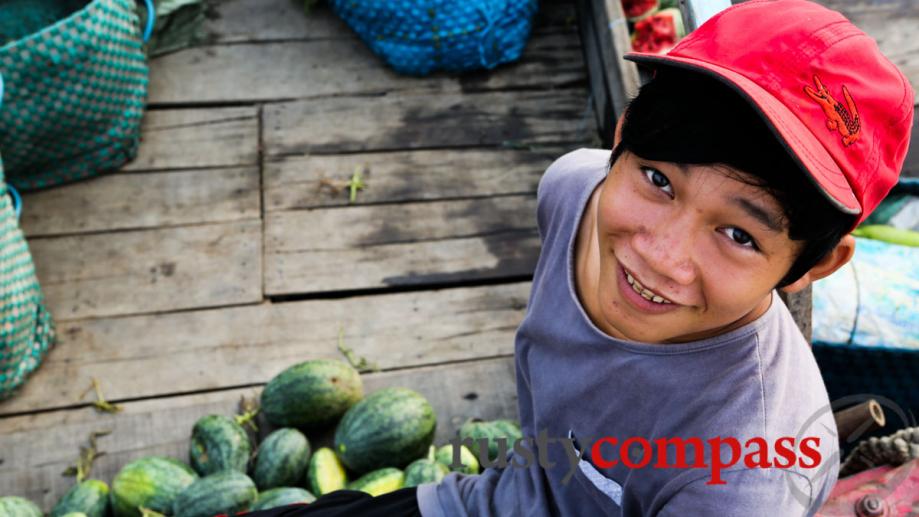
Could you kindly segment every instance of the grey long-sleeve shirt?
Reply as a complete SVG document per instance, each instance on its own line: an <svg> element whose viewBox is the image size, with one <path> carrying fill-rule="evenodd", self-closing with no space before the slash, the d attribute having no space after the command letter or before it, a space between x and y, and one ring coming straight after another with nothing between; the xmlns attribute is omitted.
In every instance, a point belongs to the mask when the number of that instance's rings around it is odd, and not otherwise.
<svg viewBox="0 0 919 517"><path fill-rule="evenodd" d="M550 166L539 183L537 217L542 244L526 314L514 338L519 413L524 437L535 437L543 430L550 439L574 436L586 453L579 463L571 464L562 442L548 443L541 452L556 466L544 468L532 460L528 467L492 468L477 476L449 475L439 484L420 485L417 495L423 516L551 515L782 516L810 515L824 502L837 478L839 453L835 426L825 388L812 352L776 292L767 313L751 323L713 338L682 344L650 344L615 339L595 327L578 301L574 284L574 243L579 224L591 194L606 175L609 151L581 149L561 157ZM621 443L633 436L649 440L698 437L705 443L716 436L736 438L741 447L741 461L720 473L725 484L712 484L712 447L703 445L706 468L654 468L659 450L654 446L651 462L643 468L628 468L622 460L610 468L601 468L602 461L619 457ZM818 437L821 461L816 468L746 468L742 457L757 449L745 446L750 438L762 437L768 445L770 459L775 459L775 442L781 437L794 437L797 445L806 437ZM601 449L600 461L589 454L593 438L616 437L619 445ZM525 464L527 456L514 451L508 456L512 463ZM675 464L675 448L668 447L667 464ZM732 455L726 445L720 453L725 462ZM527 442L525 449L539 453L536 443ZM811 465L802 449L795 456ZM631 444L638 448L633 464L639 463L641 445ZM687 462L693 462L693 448L688 447Z"/></svg>

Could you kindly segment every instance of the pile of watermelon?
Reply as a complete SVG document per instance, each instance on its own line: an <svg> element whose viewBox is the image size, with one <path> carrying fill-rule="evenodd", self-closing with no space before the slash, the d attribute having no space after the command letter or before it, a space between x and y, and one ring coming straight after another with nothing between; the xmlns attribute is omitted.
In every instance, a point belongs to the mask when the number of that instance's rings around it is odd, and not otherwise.
<svg viewBox="0 0 919 517"><path fill-rule="evenodd" d="M622 0L623 9L629 24L632 50L640 52L663 54L670 50L685 34L685 29L680 11L678 7L678 0Z"/></svg>
<svg viewBox="0 0 919 517"><path fill-rule="evenodd" d="M56 504L49 517L155 517L162 516L203 517L266 509L292 504L310 504L316 497L341 489L360 490L376 496L402 488L439 481L452 470L467 474L478 474L481 466L474 453L462 445L458 454L461 461L455 464L453 445L433 446L437 418L430 403L416 391L398 387L383 388L365 397L360 374L348 364L337 360L312 360L292 366L274 377L261 392L260 411L275 429L257 444L237 418L223 415L207 415L197 421L192 430L187 464L170 457L154 456L139 458L125 465L114 478L110 487L102 480L90 479L75 484ZM494 460L499 452L499 437L512 444L521 434L518 424L509 420L483 421L471 418L460 429L459 436L487 446L489 459ZM0 497L0 517L43 517L39 507L22 497ZM320 433L334 429L334 445L313 450L305 433Z"/></svg>

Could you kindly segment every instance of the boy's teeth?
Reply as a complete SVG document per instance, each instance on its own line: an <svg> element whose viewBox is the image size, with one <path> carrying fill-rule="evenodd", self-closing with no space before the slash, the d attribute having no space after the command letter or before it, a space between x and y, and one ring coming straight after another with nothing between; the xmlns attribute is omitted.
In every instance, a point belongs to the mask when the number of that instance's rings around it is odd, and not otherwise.
<svg viewBox="0 0 919 517"><path fill-rule="evenodd" d="M668 304L673 303L668 300L645 288L627 272L626 273L628 282L635 292L644 298L655 303L664 304Z"/></svg>

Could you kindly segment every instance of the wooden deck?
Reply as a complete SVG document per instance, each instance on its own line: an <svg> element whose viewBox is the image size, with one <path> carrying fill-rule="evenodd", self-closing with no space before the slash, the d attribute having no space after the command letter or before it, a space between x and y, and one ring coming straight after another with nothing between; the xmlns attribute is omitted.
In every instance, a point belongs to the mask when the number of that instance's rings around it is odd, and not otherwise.
<svg viewBox="0 0 919 517"><path fill-rule="evenodd" d="M564 151L597 142L573 5L555 0L545 3L523 60L490 72L419 79L396 75L371 53L346 26L323 7L305 17L292 0L232 0L220 5L220 17L210 22L214 44L159 57L151 62L149 102L139 157L116 174L25 196L22 221L59 334L58 343L18 396L0 404L0 494L25 496L49 509L73 481L61 475L94 430L112 430L98 444L107 454L98 459L92 474L108 482L125 462L144 455L164 454L186 459L190 427L203 414L235 412L240 396L257 394L261 385L288 366L310 358L343 358L337 347L340 328L346 345L383 371L364 375L367 392L389 384L416 388L431 400L439 415L438 440L444 442L467 417L515 417L516 403L512 357L514 332L523 318L539 244L535 223L535 190L543 169ZM87 406L95 396L80 396L97 377L107 398L124 405L122 414L102 414ZM323 186L323 180L346 182L360 166L367 186L350 205L347 192Z"/></svg>
<svg viewBox="0 0 919 517"><path fill-rule="evenodd" d="M445 441L466 417L515 417L516 403L512 356L514 333L524 314L539 245L535 222L535 190L543 169L564 151L598 142L572 2L544 0L534 33L521 61L490 72L419 79L398 76L381 63L343 24L322 7L305 17L291 0L227 0L210 24L214 43L152 60L149 103L139 157L116 174L25 196L22 221L59 334L58 343L19 395L0 404L0 494L26 496L48 510L73 481L61 475L93 431L112 430L98 444L107 454L97 460L92 476L108 481L130 459L156 453L186 458L191 426L200 415L235 412L240 396L254 396L265 382L289 365L311 358L342 358L337 346L340 328L346 345L383 369L363 376L368 392L385 385L411 386L431 399L439 416L437 441ZM919 84L919 40L912 36L919 17L907 0L890 1L886 11L874 2L833 0L880 40L882 48ZM97 377L108 400L124 405L122 414L98 413L89 406L93 395L80 396ZM367 186L350 205L347 193L322 186L325 181L346 182L361 166Z"/></svg>

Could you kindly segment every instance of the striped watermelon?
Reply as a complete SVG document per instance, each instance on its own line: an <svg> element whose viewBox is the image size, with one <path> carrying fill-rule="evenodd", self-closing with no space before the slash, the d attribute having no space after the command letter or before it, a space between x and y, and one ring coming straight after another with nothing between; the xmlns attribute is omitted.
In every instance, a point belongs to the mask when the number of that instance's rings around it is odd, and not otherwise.
<svg viewBox="0 0 919 517"><path fill-rule="evenodd" d="M363 386L359 373L347 363L335 360L312 360L295 365L285 370L270 380L261 394L261 408L267 419L275 426L284 427L312 428L332 424L354 404L363 397Z"/></svg>
<svg viewBox="0 0 919 517"><path fill-rule="evenodd" d="M35 504L28 500L21 497L13 496L0 497L0 516L7 517L43 517L43 513Z"/></svg>
<svg viewBox="0 0 919 517"><path fill-rule="evenodd" d="M303 504L313 502L316 498L308 491L298 487L278 487L259 493L255 504L252 505L251 511L264 510L294 504Z"/></svg>
<svg viewBox="0 0 919 517"><path fill-rule="evenodd" d="M112 481L111 494L112 509L116 517L141 517L140 506L165 514L171 513L174 499L189 486L199 478L190 467L175 459L166 457L151 456L138 459L125 465Z"/></svg>
<svg viewBox="0 0 919 517"><path fill-rule="evenodd" d="M425 455L433 439L436 426L436 416L429 402L421 395L411 389L394 387L382 389L372 394L349 409L337 427L334 438L335 451L346 466L357 473L364 473L386 467L404 467L412 461Z"/></svg>
<svg viewBox="0 0 919 517"><path fill-rule="evenodd" d="M291 428L282 428L271 433L259 446L253 473L253 479L260 490L265 490L277 487L300 485L303 481L308 467L310 455L310 446L306 437L298 430Z"/></svg>
<svg viewBox="0 0 919 517"><path fill-rule="evenodd" d="M225 514L230 515L247 510L256 501L258 493L255 484L248 476L235 470L225 470L199 479L189 486L176 497L173 503L172 512L175 517L212 517L218 514Z"/></svg>
<svg viewBox="0 0 919 517"><path fill-rule="evenodd" d="M76 512L85 513L87 517L105 517L109 514L110 502L110 490L108 485L101 480L91 479L75 484L60 499L50 513L50 517L62 517L69 513Z"/></svg>
<svg viewBox="0 0 919 517"><path fill-rule="evenodd" d="M234 419L221 415L210 415L201 418L196 422L193 428L189 453L190 462L192 466L199 475L204 476L231 468L245 474L251 452L251 443L246 432Z"/></svg>

